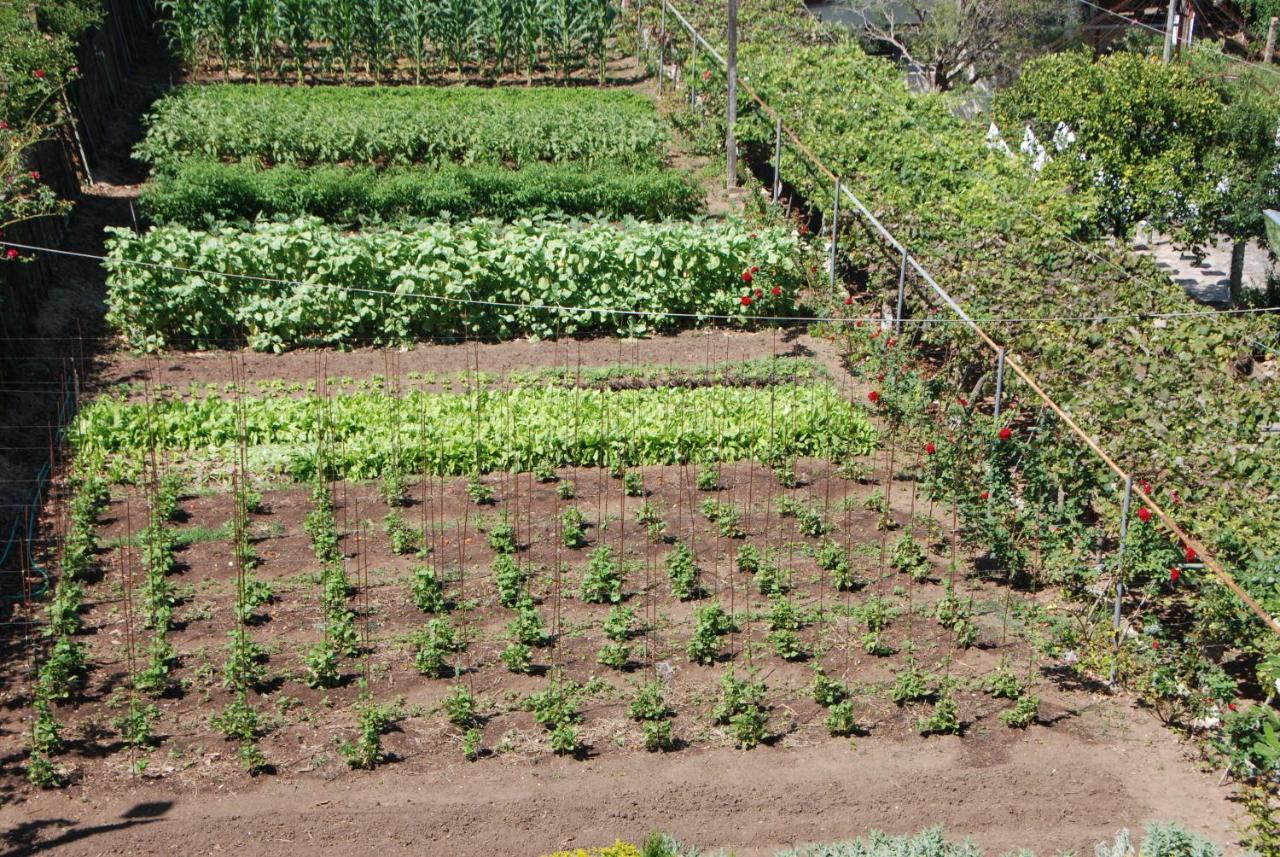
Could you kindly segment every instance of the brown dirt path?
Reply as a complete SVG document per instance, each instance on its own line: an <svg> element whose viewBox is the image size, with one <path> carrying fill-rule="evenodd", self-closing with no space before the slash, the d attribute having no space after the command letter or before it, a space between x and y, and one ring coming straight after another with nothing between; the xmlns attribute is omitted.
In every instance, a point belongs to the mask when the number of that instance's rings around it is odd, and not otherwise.
<svg viewBox="0 0 1280 857"><path fill-rule="evenodd" d="M59 855L236 854L241 857L334 854L536 855L557 848L607 844L617 837L634 840L657 828L704 848L729 848L739 855L765 855L797 843L853 837L875 827L900 834L942 823L954 837L969 836L994 854L1025 846L1045 855L1065 848L1084 852L1122 827L1138 830L1150 819L1176 820L1223 843L1232 840L1232 809L1211 774L1195 771L1183 756L1184 749L1144 713L1120 701L1094 700L1069 727L1034 728L1025 739L1003 740L1001 733L905 742L864 737L854 752L831 742L804 748L765 747L749 752L721 749L663 755L626 754L579 762L549 757L530 762L492 759L406 776L391 766L326 782L301 779L237 779L214 791L175 793L164 780L139 780L135 788L103 801L75 793L39 795L29 802L0 810L13 856L48 850Z"/></svg>

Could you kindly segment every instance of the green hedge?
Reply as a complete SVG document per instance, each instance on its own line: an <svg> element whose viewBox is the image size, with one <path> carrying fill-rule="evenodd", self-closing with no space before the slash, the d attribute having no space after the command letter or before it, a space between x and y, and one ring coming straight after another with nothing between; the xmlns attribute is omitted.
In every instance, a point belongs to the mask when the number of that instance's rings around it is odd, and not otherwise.
<svg viewBox="0 0 1280 857"><path fill-rule="evenodd" d="M258 350L280 350L301 345L387 344L463 336L570 335L585 332L640 334L694 325L709 315L730 315L745 320L758 315L794 314L802 280L795 235L780 229L751 230L739 222L627 222L620 228L598 222L522 221L507 226L494 221L436 222L352 233L312 218L283 223L258 223L247 230L226 226L208 232L167 225L139 235L126 228L108 228L108 317L133 347L151 350L178 343L201 349L245 342ZM663 318L598 311L615 308L687 314ZM241 277L209 276L191 271L231 272ZM478 305L472 300L525 306ZM545 305L579 308L574 310L539 309ZM743 276L753 268L751 284Z"/></svg>
<svg viewBox="0 0 1280 857"><path fill-rule="evenodd" d="M316 473L318 440L327 436L330 475L354 479L379 477L389 470L450 475L539 466L631 466L803 456L862 456L875 448L875 433L865 416L828 383L782 384L760 387L668 387L612 391L562 387L485 388L470 394L411 392L398 399L381 393L244 399L242 409L234 397L130 402L108 397L96 400L78 414L72 434L78 456L102 463L116 479L130 478L152 443L190 463L229 461L238 449L242 421L251 470L281 472L303 481Z"/></svg>
<svg viewBox="0 0 1280 857"><path fill-rule="evenodd" d="M409 217L478 216L512 220L519 217L558 212L570 215L600 214L615 219L630 217L652 220L693 215L702 206L701 190L689 175L672 171L607 167L586 171L574 165L533 165L517 170L486 166L468 168L451 166L436 170L408 167L385 170L331 166L304 168L283 165L267 170L250 163L225 164L209 160L189 160L156 177L141 193L143 214L156 223L178 223L195 227L213 221L252 220L259 217L315 215L329 222L387 221Z"/></svg>
<svg viewBox="0 0 1280 857"><path fill-rule="evenodd" d="M160 169L193 155L222 160L256 159L268 164L344 163L440 166L447 163L521 166L538 162L659 166L667 134L652 102L635 92L597 89L523 88L330 87L306 88L241 85L185 86L158 101L146 119L147 133L134 155Z"/></svg>

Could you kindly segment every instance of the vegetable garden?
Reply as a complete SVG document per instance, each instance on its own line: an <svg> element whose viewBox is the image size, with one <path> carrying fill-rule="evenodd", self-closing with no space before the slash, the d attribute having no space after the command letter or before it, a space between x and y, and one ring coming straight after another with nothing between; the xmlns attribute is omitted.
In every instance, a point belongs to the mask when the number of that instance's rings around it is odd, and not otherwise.
<svg viewBox="0 0 1280 857"><path fill-rule="evenodd" d="M361 4L240 4L233 22L217 2L169 2L171 40L194 71L257 82L184 84L156 103L134 154L153 168L134 227L109 227L103 263L115 365L66 428L62 488L46 510L49 593L36 620L26 776L42 789L163 773L187 784L222 778L557 756L567 763L616 755L823 744L855 751L860 740L1019 734L1064 720L1062 678L1130 688L1165 723L1205 739L1205 756L1247 785L1264 819L1269 745L1255 743L1277 719L1258 691L1280 677L1277 639L1256 614L1271 608L1270 512L1244 517L1220 489L1225 478L1258 502L1273 492L1273 439L1255 443L1265 393L1206 366L1190 344L1201 328L1141 264L1104 253L1088 225L1094 210L1014 158L1002 161L940 102L908 94L893 69L776 4L748 20L742 59L759 102L741 107L746 170L776 179L750 191L741 216L710 217L698 178L672 166L676 154L723 138L721 72L660 3L616 23L613 8L588 4L453 4L416 33L413 2L388 4L382 33ZM625 46L660 73L660 93L590 87L343 86L336 81L521 76L598 77ZM1244 315L1222 322L1221 353L1274 320ZM1232 424L1158 416L1157 400L1188 415L1234 406ZM876 101L853 126L832 129L849 98ZM829 163L857 186L832 211ZM1091 300L1112 287L1117 318L1091 320ZM1139 344L1115 331L1164 313ZM507 23L449 29L472 11ZM995 360L984 353L995 329L1009 336ZM334 86L275 86L287 73ZM1228 449L1221 471L1207 468L1208 449ZM1092 459L1101 446L1133 473ZM1065 418L1117 438L1082 437ZM779 30L805 46L776 51ZM955 142L941 157L929 135Z"/></svg>

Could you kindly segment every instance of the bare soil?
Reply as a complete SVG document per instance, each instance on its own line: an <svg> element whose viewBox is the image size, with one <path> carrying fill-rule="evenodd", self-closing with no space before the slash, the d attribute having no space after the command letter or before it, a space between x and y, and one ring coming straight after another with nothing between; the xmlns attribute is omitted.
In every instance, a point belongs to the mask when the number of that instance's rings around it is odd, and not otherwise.
<svg viewBox="0 0 1280 857"><path fill-rule="evenodd" d="M176 581L185 597L169 637L180 653L179 688L160 702L159 743L140 776L112 730L112 692L126 685L129 635L119 561L134 566L133 550L107 552L84 614L93 667L82 699L57 711L72 749L57 760L74 773L66 794L33 793L18 779L28 713L21 694L7 687L0 722L5 734L4 819L13 853L169 853L178 837L199 853L345 853L384 850L466 854L536 854L561 846L600 844L661 829L693 844L761 855L794 843L855 836L873 827L907 833L938 822L993 849L1086 849L1123 827L1172 818L1225 843L1233 838L1226 794L1146 712L1047 670L1036 677L1041 718L1025 732L1006 728L997 717L1008 704L979 692L980 680L1006 656L1022 671L1032 661L1009 606L1052 598L950 573L951 533L900 470L893 491L894 533L880 532L862 502L878 484L841 478L826 461L801 460L799 487L785 489L759 465L726 465L715 495L695 491L692 467L644 468L647 498L625 497L619 481L600 470L564 470L590 523L587 549L568 550L557 539L555 484L493 476L497 507L481 510L467 499L464 479L419 482L405 517L428 531L433 550L426 562L443 573L456 563L467 571L448 585L449 597L475 606L453 616L473 640L453 662L460 676L433 680L414 671L408 636L427 619L410 601L407 582L418 559L394 555L377 524L388 510L373 484L344 484L336 491L351 576L361 589L350 601L374 644L365 661L347 660L344 687L312 691L297 679L303 652L319 638L322 612L303 520L311 505L303 488L270 489L254 522L259 578L274 583L277 596L251 634L269 650L269 683L253 701L272 729L260 742L274 773L250 778L207 718L231 700L219 681L235 595L228 539L205 536L179 551ZM504 509L517 526L521 560L536 571L530 587L556 637L534 660L579 681L601 680L582 703L585 750L579 759L556 758L520 698L547 685L545 675L514 676L497 660L512 612L498 605L482 525ZM815 661L787 663L769 651L763 614L767 601L731 562L740 540L721 537L693 508L708 495L744 510L745 541L772 550L792 574L794 605L824 612L800 633L807 644L826 643L822 665L853 688L862 735L851 741L826 735L823 710L805 695ZM595 663L606 605L585 604L576 595L588 550L607 542L630 561L626 603L654 629L633 641L634 666L619 673ZM911 641L921 664L957 679L963 736L921 738L914 724L931 706L892 704L887 691ZM770 741L752 752L735 750L726 728L711 723L717 681L731 664L741 674L755 669L771 688ZM868 586L855 593L834 593L805 549L817 543L770 510L781 494L809 500L824 511ZM354 736L355 679L363 674L378 701L402 700L405 716L383 741L390 760L370 773L348 771L335 745ZM662 559L671 547L646 539L632 519L645 500L662 507L670 532L695 547L708 598L682 603L670 595ZM677 712L678 751L649 755L625 710L637 684L660 675ZM714 600L746 617L715 666L692 665L684 654L694 606ZM481 700L486 757L463 762L459 733L436 707L454 682L466 683ZM838 614L875 593L901 610L886 636L898 653L878 658L861 651L858 621ZM930 582L917 584L880 561L880 549L914 519L918 532L929 530ZM980 643L958 650L930 610L949 579L974 605ZM217 494L184 498L177 528L209 535L231 518L230 498ZM103 543L127 541L144 508L141 498L121 491L101 521ZM134 624L136 647L148 636Z"/></svg>

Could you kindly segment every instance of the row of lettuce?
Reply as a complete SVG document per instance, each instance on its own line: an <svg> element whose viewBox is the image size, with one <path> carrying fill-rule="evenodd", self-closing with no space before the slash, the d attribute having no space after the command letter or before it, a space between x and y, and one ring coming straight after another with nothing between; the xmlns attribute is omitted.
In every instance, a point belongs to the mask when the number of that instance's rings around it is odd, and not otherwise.
<svg viewBox="0 0 1280 857"><path fill-rule="evenodd" d="M1144 55L1052 57L1026 69L1024 83L996 97L996 111L1012 146L987 126L958 118L947 98L910 92L899 69L808 17L796 4L780 0L756 7L745 15L742 75L786 120L813 153L861 196L929 271L1150 494L1207 545L1269 614L1280 614L1280 557L1274 537L1280 530L1280 441L1265 429L1275 419L1275 385L1245 371L1280 335L1280 317L1264 312L1218 313L1190 304L1181 288L1150 261L1123 253L1109 239L1145 213L1190 241L1222 229L1240 241L1257 234L1257 211L1279 193L1275 135L1280 112L1237 74L1223 77L1221 54L1196 51L1186 65L1163 65ZM924 285L908 299L909 321L898 343L874 330L840 328L856 369L878 387L877 396L900 441L937 451L931 460L942 496L955 497L968 540L988 553L992 566L1025 585L1062 584L1085 607L1114 596L1113 583L1125 584L1123 636L1117 643L1107 611L1094 610L1092 622L1059 617L1050 651L1096 675L1116 672L1174 726L1209 732L1235 774L1265 790L1276 783L1280 720L1269 706L1236 704L1238 695L1267 697L1280 677L1280 639L1199 564L1195 551L1173 539L1138 503L1123 551L1118 550L1123 487L1021 381L1008 379L1003 419L966 430L957 402L991 397L995 367L992 353L959 324L920 322L949 313ZM875 307L896 282L899 263L869 231L849 223L842 241L854 285L848 301ZM781 162L788 193L828 206L832 187L801 151L787 146ZM743 100L739 135L762 162L773 154L773 119ZM693 1L687 10L707 35L717 33L718 6ZM973 490L978 478L1002 462L1012 476L1005 490ZM1265 794L1253 801L1256 843L1273 829ZM1177 131L1182 115L1204 139L1196 143ZM1134 121L1148 129L1142 140L1131 138Z"/></svg>

